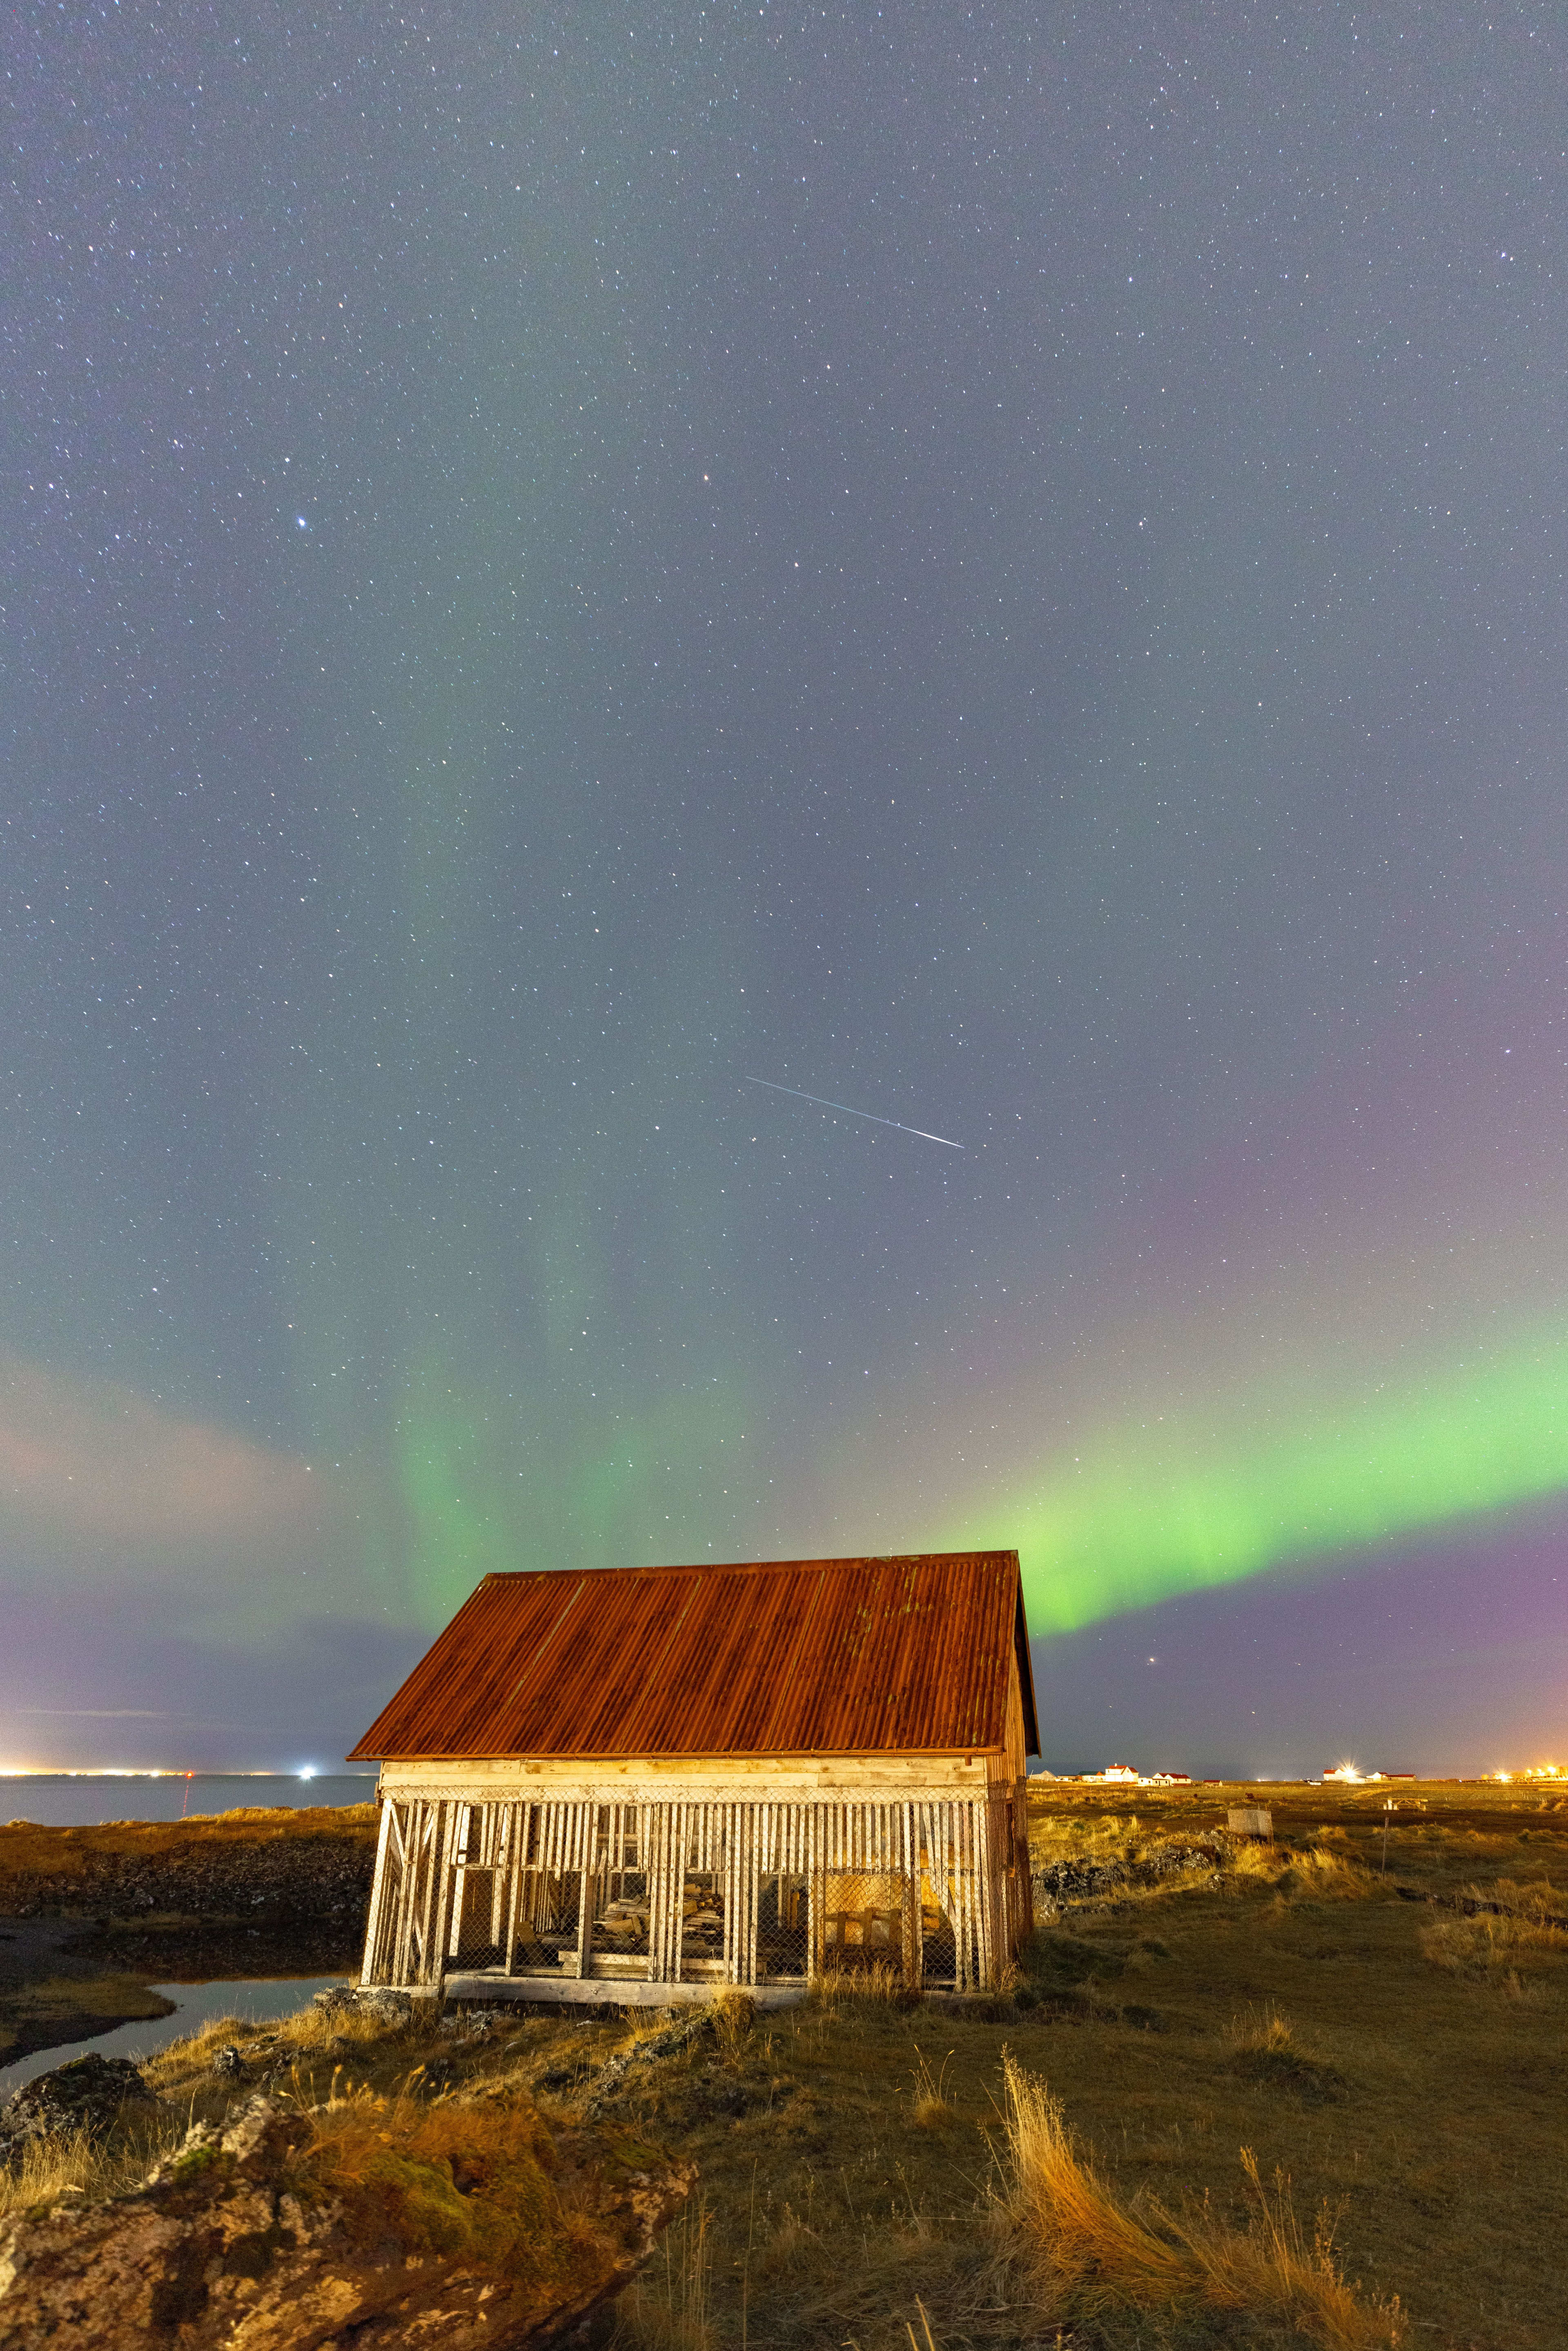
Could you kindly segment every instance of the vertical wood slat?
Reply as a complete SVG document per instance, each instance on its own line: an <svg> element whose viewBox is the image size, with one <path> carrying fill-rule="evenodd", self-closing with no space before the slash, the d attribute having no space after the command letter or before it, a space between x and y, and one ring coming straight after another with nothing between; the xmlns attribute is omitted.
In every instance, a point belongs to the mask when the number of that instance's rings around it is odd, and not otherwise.
<svg viewBox="0 0 1568 2351"><path fill-rule="evenodd" d="M649 1916L649 1980L666 1980L666 1921L667 1905L665 1896L669 1824L669 1806L658 1806L650 1832L650 1866L648 1877Z"/></svg>
<svg viewBox="0 0 1568 2351"><path fill-rule="evenodd" d="M468 1858L475 1806L459 1801L451 1806L453 1819L447 1871L444 1871L443 1896L448 1913L439 1938L439 1947L449 1959L457 1959L466 1886ZM449 1871L451 1883L445 1881Z"/></svg>
<svg viewBox="0 0 1568 2351"><path fill-rule="evenodd" d="M399 1823L396 1800L384 1799L376 1869L372 1884L371 1916L367 1923L366 1947L361 1982L367 1984L387 1981L392 1950L392 1930L395 1921L398 1882Z"/></svg>
<svg viewBox="0 0 1568 2351"><path fill-rule="evenodd" d="M438 1985L444 1971L443 1962L452 1904L453 1859L457 1843L457 1823L466 1808L449 1799L437 1802L437 1830L432 1851L432 1890L435 1897L434 1930L426 1941L423 1981Z"/></svg>
<svg viewBox="0 0 1568 2351"><path fill-rule="evenodd" d="M825 1948L825 1875L821 1859L825 1824L822 1807L815 1804L807 1807L804 1823L806 1851L808 1858L808 1977L813 1980L822 1974Z"/></svg>
<svg viewBox="0 0 1568 2351"><path fill-rule="evenodd" d="M970 1807L976 1848L976 1884L977 1896L978 1961L979 1981L988 1988L994 1987L997 1975L994 1952L994 1892L991 1880L988 1802L978 1802Z"/></svg>
<svg viewBox="0 0 1568 2351"><path fill-rule="evenodd" d="M516 1807L509 1804L495 1804L486 1808L494 1816L490 1830L491 1865L490 1943L492 1949L500 1945L508 1891L508 1865L511 1849L511 1818Z"/></svg>
<svg viewBox="0 0 1568 2351"><path fill-rule="evenodd" d="M412 1983L414 1960L414 1940L420 1860L425 1806L423 1800L416 1797L411 1803L405 1823L403 1867L401 1885L394 1964L394 1980L401 1985Z"/></svg>
<svg viewBox="0 0 1568 2351"><path fill-rule="evenodd" d="M427 1948L428 1897L432 1890L429 1857L435 1808L428 1798L421 1804L417 1841L413 1849L406 1957L406 1981L413 1986L422 1980Z"/></svg>
<svg viewBox="0 0 1568 2351"><path fill-rule="evenodd" d="M388 1953L388 1980L395 1985L404 1981L402 1964L403 1925L406 1914L409 1847L409 1831L418 1800L409 1802L406 1813L394 1798L392 1807L395 1816L393 1834L397 1849L397 1875L389 1925L391 1939Z"/></svg>
<svg viewBox="0 0 1568 2351"><path fill-rule="evenodd" d="M681 1829L681 1807L678 1802L665 1807L662 1898L660 1918L661 1959L661 1980L676 1980L676 1958L672 1931L672 1923L677 1914L673 1890L675 1873L676 1846Z"/></svg>
<svg viewBox="0 0 1568 2351"><path fill-rule="evenodd" d="M529 1829L528 1814L531 1808L524 1803L514 1803L512 1807L511 1849L512 1864L509 1879L503 1970L510 1978L515 1963L518 1907L523 1889L524 1869Z"/></svg>
<svg viewBox="0 0 1568 2351"><path fill-rule="evenodd" d="M412 1984L416 1979L416 1969L423 1958L423 1946L417 1939L420 1928L423 1856L428 1834L428 1802L421 1798L412 1806L408 1823L398 1979L402 1984Z"/></svg>
<svg viewBox="0 0 1568 2351"><path fill-rule="evenodd" d="M664 1824L661 1907L660 1912L661 1980L674 1981L677 1974L677 1956L675 1945L675 1924L679 1917L674 1888L676 1868L676 1851L682 1825L679 1803L665 1807Z"/></svg>
<svg viewBox="0 0 1568 2351"><path fill-rule="evenodd" d="M387 1878L387 1860L392 1839L392 1828L394 1806L383 1803L380 1823L361 1977L361 1985L376 1980L376 1964Z"/></svg>
<svg viewBox="0 0 1568 2351"><path fill-rule="evenodd" d="M583 1805L580 1831L579 1913L577 1944L577 1972L580 1979L592 1976L592 1923L600 1864L598 1807Z"/></svg>

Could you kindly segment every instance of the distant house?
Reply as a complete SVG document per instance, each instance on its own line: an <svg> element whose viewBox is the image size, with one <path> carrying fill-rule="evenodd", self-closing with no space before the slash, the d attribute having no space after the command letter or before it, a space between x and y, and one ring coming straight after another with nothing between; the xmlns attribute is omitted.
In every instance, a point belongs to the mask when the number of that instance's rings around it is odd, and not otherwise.
<svg viewBox="0 0 1568 2351"><path fill-rule="evenodd" d="M486 1576L352 1752L381 1762L382 1820L361 1980L468 1997L671 2001L736 1983L778 1998L826 1970L887 1965L908 1983L991 1984L1031 1925L1023 1786L1039 1739L1017 1553L1009 1552Z"/></svg>

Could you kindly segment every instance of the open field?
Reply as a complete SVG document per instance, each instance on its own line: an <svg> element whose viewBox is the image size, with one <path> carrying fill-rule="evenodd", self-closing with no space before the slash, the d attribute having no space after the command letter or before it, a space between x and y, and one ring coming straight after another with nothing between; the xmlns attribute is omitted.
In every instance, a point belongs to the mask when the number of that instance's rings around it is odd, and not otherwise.
<svg viewBox="0 0 1568 2351"><path fill-rule="evenodd" d="M742 2009L674 2048L657 2017L495 2010L475 2032L308 2017L293 2026L213 2031L146 2069L177 2116L219 2113L258 2084L308 2105L351 2080L457 2102L527 2095L560 2125L597 2116L697 2159L702 2185L618 2321L623 2351L858 2346L866 2351L935 2346L1114 2346L1392 2342L1401 2331L1377 2306L1398 2296L1407 2344L1464 2351L1558 2351L1565 2342L1560 2255L1567 2180L1568 1808L1556 1793L1526 1786L1399 1789L1382 1872L1385 1790L1257 1789L1275 1816L1273 1844L1215 1845L1210 1832L1248 1790L1117 1791L1044 1782L1030 1792L1035 1866L1058 1884L1093 1883L1043 1921L1019 1982L1006 1997L903 2005L847 1980L803 2007L747 2020ZM1276 2178L1287 2178L1304 2259L1325 2207L1344 2279L1362 2283L1360 2335L1259 2300L1228 2310L1185 2288L1163 2309L1128 2252L1142 2220L1145 2271L1188 2231L1228 2231L1226 2275L1254 2275ZM1019 2153L1007 2140L1019 2082L1044 2087L1120 2219L1117 2255L1020 2218ZM1060 2163L1036 2133L1032 2198L1066 2194ZM244 2079L214 2074L213 2052L231 2042L242 2051ZM1175 1848L1197 1857L1165 1876L1157 1868Z"/></svg>

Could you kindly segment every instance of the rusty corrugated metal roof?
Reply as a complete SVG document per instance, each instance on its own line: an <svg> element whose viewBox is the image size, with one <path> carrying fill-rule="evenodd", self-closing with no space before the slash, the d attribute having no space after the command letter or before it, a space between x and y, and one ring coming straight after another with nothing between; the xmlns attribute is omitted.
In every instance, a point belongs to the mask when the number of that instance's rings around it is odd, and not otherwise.
<svg viewBox="0 0 1568 2351"><path fill-rule="evenodd" d="M1030 1751L1038 1747L1017 1552L984 1552L488 1575L356 1747L350 1759L974 1751L1004 1744L1009 1667L1019 1661Z"/></svg>

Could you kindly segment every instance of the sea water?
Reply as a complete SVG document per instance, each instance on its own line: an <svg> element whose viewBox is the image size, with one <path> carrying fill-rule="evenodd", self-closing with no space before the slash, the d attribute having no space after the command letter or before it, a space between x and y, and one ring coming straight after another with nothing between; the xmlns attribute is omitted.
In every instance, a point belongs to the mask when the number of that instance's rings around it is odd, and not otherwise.
<svg viewBox="0 0 1568 2351"><path fill-rule="evenodd" d="M44 1826L88 1826L123 1821L164 1822L245 1808L308 1808L348 1806L374 1800L376 1774L253 1774L83 1773L0 1775L0 1825L16 1819Z"/></svg>
<svg viewBox="0 0 1568 2351"><path fill-rule="evenodd" d="M26 2082L91 2051L109 2057L124 2057L139 2063L219 2018L233 2016L258 2024L291 2014L309 2003L316 1992L351 1980L341 1976L298 1979L249 1980L152 1986L150 1990L176 2004L174 2012L162 2018L122 2024L90 2038L43 2049L0 2068L0 2107Z"/></svg>

